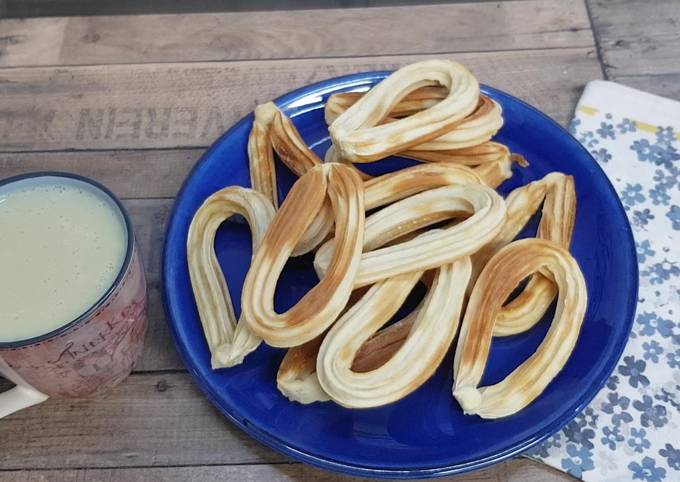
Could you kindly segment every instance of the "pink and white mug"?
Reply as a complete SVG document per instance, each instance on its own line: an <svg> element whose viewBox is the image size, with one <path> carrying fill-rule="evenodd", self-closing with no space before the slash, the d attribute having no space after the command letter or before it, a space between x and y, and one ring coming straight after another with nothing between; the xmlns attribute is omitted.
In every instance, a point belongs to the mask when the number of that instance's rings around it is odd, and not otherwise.
<svg viewBox="0 0 680 482"><path fill-rule="evenodd" d="M146 311L146 284L143 267L137 249L129 217L121 203L107 188L91 180L68 173L40 172L27 174L0 181L0 264L7 266L13 279L0 286L0 375L17 385L0 394L0 418L53 397L68 398L87 398L100 395L118 384L128 376L141 353L147 328Z"/></svg>

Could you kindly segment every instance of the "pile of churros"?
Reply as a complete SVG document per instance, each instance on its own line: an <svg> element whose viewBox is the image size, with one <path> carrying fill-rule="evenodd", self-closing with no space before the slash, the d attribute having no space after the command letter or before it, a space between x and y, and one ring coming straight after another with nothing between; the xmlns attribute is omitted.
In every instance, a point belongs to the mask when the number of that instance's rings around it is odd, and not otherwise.
<svg viewBox="0 0 680 482"><path fill-rule="evenodd" d="M569 250L575 218L576 200L573 177L557 172L518 188L504 198L495 189L512 175L513 164L526 168L526 160L492 139L503 124L502 108L480 92L478 81L465 67L451 60L426 60L400 69L365 93L335 93L328 98L324 111L332 142L323 161L305 144L291 120L271 102L256 107L248 148L252 188L229 186L211 195L196 212L188 232L188 261L193 290L214 370L236 366L262 342L288 350L277 373L277 387L290 400L304 404L329 400L350 408L375 407L394 402L411 393L431 377L455 342L452 393L465 413L491 419L511 415L534 401L565 365L577 341L587 306L587 292L583 274ZM214 238L221 223L235 214L244 217L252 231L253 259L243 287L240 319L235 315L227 285L214 251ZM480 386L493 337L513 335L531 329L556 300L555 314L547 335L535 353L494 386ZM288 258L312 252L319 282L288 311L278 314L273 307L276 284ZM414 166L372 178L356 166L396 155L421 162ZM275 163L276 157L299 177L279 207ZM426 286L426 294L412 313L393 323L389 323L418 283ZM539 208L542 214L536 238L514 240Z"/></svg>

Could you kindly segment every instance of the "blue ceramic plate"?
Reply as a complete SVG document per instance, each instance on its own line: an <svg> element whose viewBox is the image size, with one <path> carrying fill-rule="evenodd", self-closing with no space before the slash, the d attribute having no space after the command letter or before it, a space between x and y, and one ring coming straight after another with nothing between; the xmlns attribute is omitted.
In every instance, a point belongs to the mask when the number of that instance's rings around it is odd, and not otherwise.
<svg viewBox="0 0 680 482"><path fill-rule="evenodd" d="M578 344L564 369L536 401L515 416L489 421L464 415L452 395L452 362L450 353L436 374L416 392L391 405L369 410L349 410L330 402L305 406L287 401L277 390L274 378L285 351L263 345L238 367L213 372L191 289L187 265L186 240L190 220L203 200L218 189L230 185L250 186L246 148L253 115L241 120L211 147L189 175L177 199L167 232L163 264L164 302L169 325L186 366L206 395L230 420L263 443L294 458L321 467L355 475L398 478L434 477L477 469L519 454L563 427L590 402L606 380L625 346L633 318L637 291L637 266L632 234L623 209L611 184L585 149L555 122L530 106L498 90L486 87L482 90L502 105L506 124L496 138L531 161L530 168L515 168L515 174L499 190L504 193L556 170L575 176L578 206L572 251L584 272L589 292L589 306ZM277 103L294 121L307 143L322 157L329 143L322 105L331 92L365 90L389 74L380 72L347 76L308 86L281 97ZM216 253L225 272L237 313L240 309L241 288L251 255L250 238L246 223L237 219L224 223L216 238ZM482 384L496 383L535 351L547 331L552 313L528 333L495 340ZM278 286L276 306L279 311L290 307L317 282L309 256L289 260ZM371 173L385 172L412 164L394 157L369 166ZM285 194L296 177L278 164L279 193Z"/></svg>

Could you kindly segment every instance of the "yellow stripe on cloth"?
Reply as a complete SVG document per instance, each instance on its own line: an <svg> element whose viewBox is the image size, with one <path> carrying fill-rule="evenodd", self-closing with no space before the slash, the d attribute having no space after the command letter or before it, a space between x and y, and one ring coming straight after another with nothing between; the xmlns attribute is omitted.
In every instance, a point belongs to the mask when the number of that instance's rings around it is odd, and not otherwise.
<svg viewBox="0 0 680 482"><path fill-rule="evenodd" d="M642 131L653 133L657 133L659 130L658 126L638 121L633 121L638 129ZM585 105L579 105L577 110L587 115L592 116L599 114L600 110L596 107ZM680 133L678 133L674 136L680 141Z"/></svg>
<svg viewBox="0 0 680 482"><path fill-rule="evenodd" d="M582 105L578 107L578 110L588 115L593 116L599 113L599 109L598 109L594 107L583 105Z"/></svg>
<svg viewBox="0 0 680 482"><path fill-rule="evenodd" d="M648 132L655 133L659 130L657 126L645 123L639 121L635 121L636 127L641 130L644 131Z"/></svg>

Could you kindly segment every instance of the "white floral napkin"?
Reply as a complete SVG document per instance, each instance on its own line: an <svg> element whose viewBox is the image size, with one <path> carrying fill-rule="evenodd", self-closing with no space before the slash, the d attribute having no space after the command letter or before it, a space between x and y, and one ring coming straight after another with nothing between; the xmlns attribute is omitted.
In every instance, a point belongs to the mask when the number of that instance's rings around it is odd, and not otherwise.
<svg viewBox="0 0 680 482"><path fill-rule="evenodd" d="M588 84L578 104L570 131L592 154L604 170L619 194L625 208L635 236L640 274L640 287L636 318L629 341L616 369L602 390L586 410L561 431L533 450L528 455L586 481L613 481L638 480L647 482L680 481L680 139L680 103L610 82L594 81Z"/></svg>

